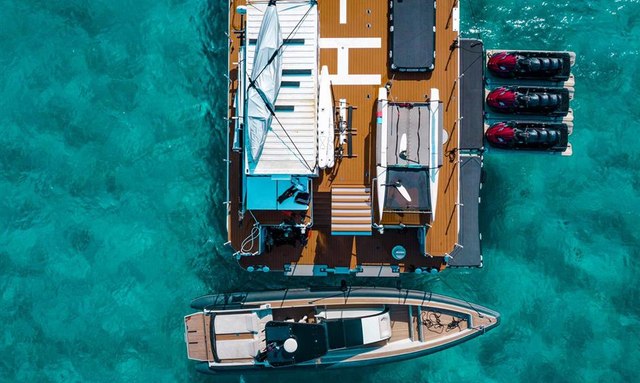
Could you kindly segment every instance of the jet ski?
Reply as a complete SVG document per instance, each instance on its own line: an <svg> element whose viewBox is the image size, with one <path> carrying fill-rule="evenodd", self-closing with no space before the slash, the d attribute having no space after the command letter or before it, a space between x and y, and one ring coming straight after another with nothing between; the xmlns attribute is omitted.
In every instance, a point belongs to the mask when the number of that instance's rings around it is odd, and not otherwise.
<svg viewBox="0 0 640 383"><path fill-rule="evenodd" d="M566 124L561 123L528 122L520 121L506 121L493 124L486 132L487 139L492 146L505 149L517 149L562 152L566 150L568 146L568 128Z"/></svg>
<svg viewBox="0 0 640 383"><path fill-rule="evenodd" d="M533 52L504 51L493 54L488 61L487 66L490 71L497 76L506 78L527 79L535 79L553 81L565 81L569 79L571 67L571 58L568 52Z"/></svg>
<svg viewBox="0 0 640 383"><path fill-rule="evenodd" d="M567 115L569 108L569 91L564 88L542 88L513 86L514 87L502 87L492 90L487 97L487 103L490 108L499 113L512 114L535 114L553 116L563 116Z"/></svg>

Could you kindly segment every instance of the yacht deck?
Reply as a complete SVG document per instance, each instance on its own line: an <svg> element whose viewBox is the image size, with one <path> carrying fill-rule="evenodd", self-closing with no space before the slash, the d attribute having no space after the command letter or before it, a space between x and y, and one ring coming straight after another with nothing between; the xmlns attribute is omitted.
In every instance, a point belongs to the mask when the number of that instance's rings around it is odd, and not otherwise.
<svg viewBox="0 0 640 383"><path fill-rule="evenodd" d="M444 256L453 253L457 246L460 221L459 197L460 172L459 139L459 98L460 52L453 43L458 40L457 0L438 0L436 13L435 52L435 69L431 72L393 72L389 67L389 1L371 0L346 1L323 0L318 2L319 42L319 69L326 64L331 75L334 100L346 99L349 105L354 107L352 123L352 157L337 158L333 168L319 171L319 178L312 178L312 208L292 218L301 222L313 220L306 246L280 246L259 256L242 256L239 261L242 266L268 266L272 271L283 270L289 275L324 275L328 272L347 272L357 270L359 275L376 276L391 276L412 271L417 267L441 269L445 267ZM449 137L442 149L443 161L439 173L437 213L422 245L417 241L417 229L401 227L413 224L429 224L431 215L422 213L384 213L381 223L394 226L396 230L388 229L382 234L373 229L370 235L332 235L332 220L336 221L332 205L332 188L355 187L371 190L362 202L374 206L377 197L373 183L376 172L376 118L378 89L390 82L389 102L427 102L431 88L439 89L445 129ZM242 155L231 150L232 136L229 141L229 174L228 239L233 249L247 253L257 251L257 242L249 249L241 244L250 236L257 217L262 222L281 222L281 212L249 211L240 219ZM235 116L234 99L238 84L238 35L232 32L241 26L241 17L236 11L236 6L246 4L245 0L231 0L230 8L229 91L229 117ZM407 256L398 262L390 254L395 245L405 246ZM230 136L234 133L233 121L230 117Z"/></svg>

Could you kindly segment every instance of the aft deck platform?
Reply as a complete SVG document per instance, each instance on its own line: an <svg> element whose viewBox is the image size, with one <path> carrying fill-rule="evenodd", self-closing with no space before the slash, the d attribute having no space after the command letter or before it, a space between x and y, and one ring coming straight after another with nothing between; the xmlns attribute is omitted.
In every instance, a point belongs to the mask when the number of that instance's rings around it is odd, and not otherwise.
<svg viewBox="0 0 640 383"><path fill-rule="evenodd" d="M480 173L474 161L481 161L480 153L473 158L460 156L467 148L482 149L482 45L459 38L459 2L455 0L438 0L435 10L435 57L433 70L424 72L399 72L393 69L389 58L390 26L389 1L333 0L312 1L296 0L278 0L277 9L295 6L317 12L318 32L318 62L311 72L317 74L324 65L328 66L335 106L343 99L350 109L349 144L340 145L338 123L335 136L336 155L334 166L309 176L311 201L308 210L291 211L253 211L243 206L243 153L233 150L236 111L234 103L239 85L238 53L244 16L237 12L238 6L263 8L267 1L249 0L230 0L229 93L229 196L227 216L228 240L241 266L255 270L283 272L287 275L309 275L349 274L361 276L396 276L406 272L426 273L439 271L446 267L445 257L453 256L452 265L479 265L481 260L477 219L477 209ZM425 210L385 212L382 218L377 214L378 198L376 183L377 114L379 89L388 88L388 102L393 103L420 104L436 102L443 131L443 140L435 172L427 167L429 177L438 177L435 189L437 205ZM278 245L261 244L257 237L266 229L282 227L283 222L295 229L277 238ZM429 135L408 135L408 144L401 139L394 141L398 147L406 144L410 153L413 145L428 144L420 141ZM345 198L357 199L358 207L350 209ZM398 161L411 170L411 161ZM292 65L285 55L282 66ZM389 193L400 193L392 184ZM358 192L348 197L349 187ZM287 240L292 233L298 240ZM438 100L429 98L439 94Z"/></svg>
<svg viewBox="0 0 640 383"><path fill-rule="evenodd" d="M462 203L460 208L461 222L462 223L459 234L459 243L448 259L448 265L456 267L481 267L483 263L481 245L481 238L479 228L479 211L480 195L482 176L482 156L475 154L463 154L461 157L461 182L460 186Z"/></svg>
<svg viewBox="0 0 640 383"><path fill-rule="evenodd" d="M484 100L485 94L483 77L484 75L484 50L482 41L473 39L460 39L461 93L460 97L461 111L461 117L460 126L461 130L460 141L460 150L471 150L482 149L484 145L484 128L483 124L484 112Z"/></svg>
<svg viewBox="0 0 640 383"><path fill-rule="evenodd" d="M455 267L482 267L483 262L479 224L479 212L480 194L482 183L482 157L484 146L484 127L483 123L484 107L484 51L482 41L473 39L460 39L460 62L461 72L460 99L461 109L460 132L460 195L461 199L459 240L454 250L447 259L448 266Z"/></svg>

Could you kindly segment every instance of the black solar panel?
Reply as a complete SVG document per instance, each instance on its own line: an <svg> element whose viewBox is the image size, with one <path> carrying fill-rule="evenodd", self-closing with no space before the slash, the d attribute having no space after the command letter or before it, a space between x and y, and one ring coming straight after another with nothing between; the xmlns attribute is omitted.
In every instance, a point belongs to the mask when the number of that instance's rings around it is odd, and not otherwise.
<svg viewBox="0 0 640 383"><path fill-rule="evenodd" d="M390 12L390 30L391 36L390 51L391 69L401 71L430 71L434 69L435 35L435 15L434 0L392 0Z"/></svg>

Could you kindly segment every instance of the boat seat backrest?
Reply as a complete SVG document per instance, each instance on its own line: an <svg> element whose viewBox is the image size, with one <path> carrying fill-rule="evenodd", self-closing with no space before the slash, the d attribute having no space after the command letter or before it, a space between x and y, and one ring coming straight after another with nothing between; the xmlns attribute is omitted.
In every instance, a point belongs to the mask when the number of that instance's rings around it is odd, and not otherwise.
<svg viewBox="0 0 640 383"><path fill-rule="evenodd" d="M259 328L259 317L253 313L248 314L229 314L217 315L214 320L214 328L216 334L230 334L253 333L257 333Z"/></svg>

